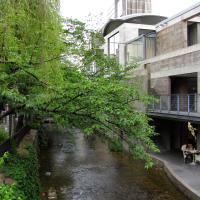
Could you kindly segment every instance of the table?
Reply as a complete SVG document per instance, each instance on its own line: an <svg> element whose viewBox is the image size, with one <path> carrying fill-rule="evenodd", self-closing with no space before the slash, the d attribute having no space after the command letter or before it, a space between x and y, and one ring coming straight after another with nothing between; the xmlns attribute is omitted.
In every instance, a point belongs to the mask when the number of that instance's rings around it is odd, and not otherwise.
<svg viewBox="0 0 200 200"><path fill-rule="evenodd" d="M190 153L191 155L192 153L193 161L191 164L195 165L196 163L196 155L200 155L200 151L196 150L187 150L186 152ZM200 159L199 160L200 162Z"/></svg>

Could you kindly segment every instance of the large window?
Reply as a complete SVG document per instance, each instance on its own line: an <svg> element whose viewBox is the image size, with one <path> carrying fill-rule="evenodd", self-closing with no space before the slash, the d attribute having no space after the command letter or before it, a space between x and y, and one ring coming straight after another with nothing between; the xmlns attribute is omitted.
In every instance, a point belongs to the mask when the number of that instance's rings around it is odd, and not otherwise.
<svg viewBox="0 0 200 200"><path fill-rule="evenodd" d="M135 62L140 61L144 59L144 45L143 38L141 38L132 42L127 45L127 63L129 64Z"/></svg>
<svg viewBox="0 0 200 200"><path fill-rule="evenodd" d="M137 39L127 44L127 64L140 61L154 57L156 54L156 35L154 32L146 35L143 35Z"/></svg>
<svg viewBox="0 0 200 200"><path fill-rule="evenodd" d="M116 34L112 36L108 39L109 51L109 55L112 56L118 57L119 55L119 33L116 33Z"/></svg>
<svg viewBox="0 0 200 200"><path fill-rule="evenodd" d="M154 57L156 54L156 33L150 33L146 35L145 38L145 59L148 59Z"/></svg>

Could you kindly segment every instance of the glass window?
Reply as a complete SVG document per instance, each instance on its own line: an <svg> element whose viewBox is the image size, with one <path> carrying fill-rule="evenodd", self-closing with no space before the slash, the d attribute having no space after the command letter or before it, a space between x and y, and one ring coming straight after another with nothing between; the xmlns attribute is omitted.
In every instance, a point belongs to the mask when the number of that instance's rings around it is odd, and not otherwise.
<svg viewBox="0 0 200 200"><path fill-rule="evenodd" d="M199 43L200 41L197 40L199 40L198 36L200 33L198 33L200 29L199 26L200 28L200 23L192 23L194 24L189 24L188 27L188 46L189 46Z"/></svg>
<svg viewBox="0 0 200 200"><path fill-rule="evenodd" d="M119 51L119 33L116 33L116 34L112 36L108 39L109 49L109 54L110 56L114 56L118 57Z"/></svg>
<svg viewBox="0 0 200 200"><path fill-rule="evenodd" d="M144 56L144 43L142 39L143 38L141 38L137 40L132 42L133 43L129 43L127 46L127 62L128 64L139 61L143 60Z"/></svg>
<svg viewBox="0 0 200 200"><path fill-rule="evenodd" d="M148 59L154 57L156 54L156 35L155 33L151 33L145 36L146 45L145 45L146 47L146 51L145 49L146 53L145 53L146 55L146 59Z"/></svg>
<svg viewBox="0 0 200 200"><path fill-rule="evenodd" d="M122 0L118 0L117 5L117 11L118 9L117 17L121 17L123 14Z"/></svg>
<svg viewBox="0 0 200 200"><path fill-rule="evenodd" d="M129 64L151 58L155 56L156 54L156 34L154 33L150 33L146 35L141 37L138 39L128 44L127 45L127 64Z"/></svg>

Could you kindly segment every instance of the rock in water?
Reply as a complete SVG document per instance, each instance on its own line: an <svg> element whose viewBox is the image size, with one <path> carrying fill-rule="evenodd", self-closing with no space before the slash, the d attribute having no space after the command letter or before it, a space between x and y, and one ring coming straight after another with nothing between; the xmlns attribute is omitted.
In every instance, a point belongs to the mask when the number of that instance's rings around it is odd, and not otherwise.
<svg viewBox="0 0 200 200"><path fill-rule="evenodd" d="M57 196L56 189L54 188L50 188L48 191L48 199L50 199L57 200Z"/></svg>
<svg viewBox="0 0 200 200"><path fill-rule="evenodd" d="M51 176L51 172L47 172L46 171L45 176Z"/></svg>

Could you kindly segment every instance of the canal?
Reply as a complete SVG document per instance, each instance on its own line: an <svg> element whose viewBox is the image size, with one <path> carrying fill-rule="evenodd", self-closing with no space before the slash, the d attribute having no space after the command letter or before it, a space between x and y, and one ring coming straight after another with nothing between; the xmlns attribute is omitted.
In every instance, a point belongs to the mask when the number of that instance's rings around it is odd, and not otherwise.
<svg viewBox="0 0 200 200"><path fill-rule="evenodd" d="M40 155L40 174L42 190L42 199L47 199L48 193L54 195L50 196L53 200L56 192L57 200L187 200L174 186L165 175L161 169L157 169L145 170L142 162L135 161L129 156L110 152L104 140L98 137L86 138L77 130L73 131L76 132L73 137L70 133L72 131L59 131L54 128L48 127L48 131L51 141L48 149L41 150Z"/></svg>

